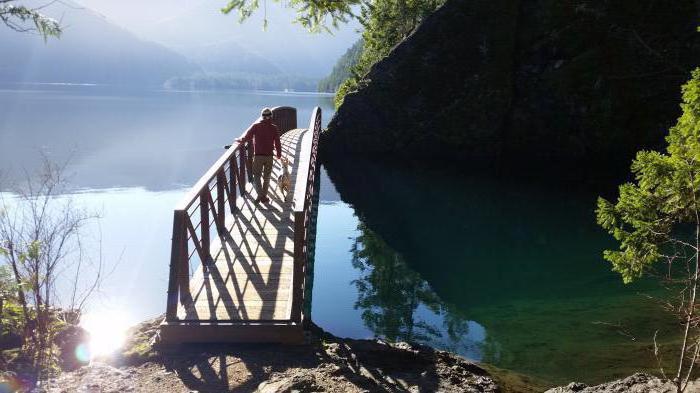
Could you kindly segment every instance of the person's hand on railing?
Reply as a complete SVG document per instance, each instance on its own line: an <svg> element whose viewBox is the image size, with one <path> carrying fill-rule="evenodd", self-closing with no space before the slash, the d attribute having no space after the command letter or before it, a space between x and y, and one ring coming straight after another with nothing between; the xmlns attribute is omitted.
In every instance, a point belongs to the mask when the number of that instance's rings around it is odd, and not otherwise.
<svg viewBox="0 0 700 393"><path fill-rule="evenodd" d="M240 144L243 143L242 139L240 138L236 138L235 141L236 144ZM224 149L228 149L232 147L233 145L234 144L224 145Z"/></svg>

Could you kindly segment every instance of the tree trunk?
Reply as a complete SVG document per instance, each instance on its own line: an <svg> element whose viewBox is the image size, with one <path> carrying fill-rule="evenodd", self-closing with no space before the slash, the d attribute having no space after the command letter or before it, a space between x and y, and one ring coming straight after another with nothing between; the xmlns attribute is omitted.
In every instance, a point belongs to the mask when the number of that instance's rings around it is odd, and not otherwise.
<svg viewBox="0 0 700 393"><path fill-rule="evenodd" d="M18 298L23 310L25 325L30 318L27 305L24 291L22 287L22 278L17 265L17 257L12 243L8 244L9 258L13 271L13 273L17 287Z"/></svg>

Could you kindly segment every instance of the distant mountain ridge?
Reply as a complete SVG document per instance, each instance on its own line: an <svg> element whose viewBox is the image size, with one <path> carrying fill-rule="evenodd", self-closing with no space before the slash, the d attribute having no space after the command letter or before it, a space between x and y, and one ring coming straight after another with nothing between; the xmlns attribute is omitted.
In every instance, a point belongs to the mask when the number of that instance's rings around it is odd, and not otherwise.
<svg viewBox="0 0 700 393"><path fill-rule="evenodd" d="M21 34L0 26L0 83L77 83L160 87L189 90L250 89L316 91L316 84L337 57L334 53L346 49L347 31L339 33L340 38L330 35L314 35L291 23L295 11L277 6L268 10L269 28L263 32L259 13L243 24L239 24L235 15L220 14L220 5L214 0L202 0L186 6L182 1L171 9L165 3L147 4L140 8L128 2L67 0L50 4L43 12L62 21L65 33L58 39L50 38L46 41L34 34ZM22 4L29 6L44 6L39 0L23 0ZM163 10L162 18L156 18L159 9ZM138 14L131 20L132 10Z"/></svg>
<svg viewBox="0 0 700 393"><path fill-rule="evenodd" d="M187 53L189 59L201 67L204 72L209 73L221 73L236 72L260 74L264 75L268 74L272 75L283 74L282 70L263 57L259 55L249 52L232 40L227 40L218 42L206 44L187 50L179 50L179 48L173 48L179 53Z"/></svg>
<svg viewBox="0 0 700 393"><path fill-rule="evenodd" d="M218 49L206 60L210 62L232 61L231 55L258 61L257 74L266 74L270 66L279 70L278 74L308 77L320 79L328 74L337 60L357 39L359 34L353 30L353 23L336 32L332 35L327 33L319 34L309 33L297 24L291 23L295 16L294 10L284 8L278 3L268 5L265 12L262 8L241 25L236 14L225 15L220 12L223 2L216 0L202 0L191 7L182 9L175 15L146 26L140 26L138 32L141 36L146 37L173 49L189 58L201 58L198 54L207 47L214 46ZM263 15L267 16L268 24L267 29L263 30ZM245 69L233 69L226 72L251 72ZM207 64L202 64L202 68L207 68Z"/></svg>
<svg viewBox="0 0 700 393"><path fill-rule="evenodd" d="M91 83L100 84L161 86L169 78L188 75L201 71L199 67L177 53L158 44L142 40L126 30L111 23L99 14L65 0L59 3L52 4L42 10L46 14L61 20L65 30L60 39L49 38L45 43L42 37L34 34L16 32L0 25L0 75L0 82L34 83L38 82L53 83ZM33 2L24 2L30 6Z"/></svg>

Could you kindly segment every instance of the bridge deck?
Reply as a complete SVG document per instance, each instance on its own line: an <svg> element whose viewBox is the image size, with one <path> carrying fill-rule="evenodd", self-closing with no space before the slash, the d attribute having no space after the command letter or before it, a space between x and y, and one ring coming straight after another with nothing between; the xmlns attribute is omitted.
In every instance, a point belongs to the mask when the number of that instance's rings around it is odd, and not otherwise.
<svg viewBox="0 0 700 393"><path fill-rule="evenodd" d="M162 343L173 344L204 342L261 342L302 343L304 328L310 322L311 280L315 234L318 142L321 129L321 109L317 106L312 112L308 130L297 128L296 108L282 106L273 108L272 122L279 127L284 157L289 158L290 190L282 192L278 179L283 170L281 161L274 161L269 190L270 204L254 204L256 193L250 181L251 142L237 144L226 150L187 193L173 211L173 230L165 320L161 323L159 337Z"/></svg>
<svg viewBox="0 0 700 393"><path fill-rule="evenodd" d="M211 245L212 262L198 266L191 276L190 289L192 299L179 305L177 313L180 321L285 321L290 320L293 270L294 264L294 225L292 200L300 159L302 138L309 132L305 129L293 129L282 135L283 156L290 160L291 187L288 193L282 191L277 178L283 173L280 160L274 160L269 192L271 202L267 204L256 204L252 201L255 195L252 184L245 185L249 196L236 198L237 210L226 217L227 233L215 239Z"/></svg>

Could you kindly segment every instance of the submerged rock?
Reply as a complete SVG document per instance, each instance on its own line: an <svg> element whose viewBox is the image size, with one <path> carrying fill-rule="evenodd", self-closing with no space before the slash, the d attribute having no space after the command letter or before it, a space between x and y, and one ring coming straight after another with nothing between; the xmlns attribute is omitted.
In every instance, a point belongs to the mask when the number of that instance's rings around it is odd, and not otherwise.
<svg viewBox="0 0 700 393"><path fill-rule="evenodd" d="M356 92L347 95L322 138L323 154L359 153L384 156L476 161L488 163L584 163L620 161L627 165L632 154L640 148L658 146L665 132L679 114L680 87L700 61L700 35L696 31L699 10L693 0L666 2L640 2L633 0L609 2L573 2L538 0L450 0L422 23L415 32L372 68Z"/></svg>

